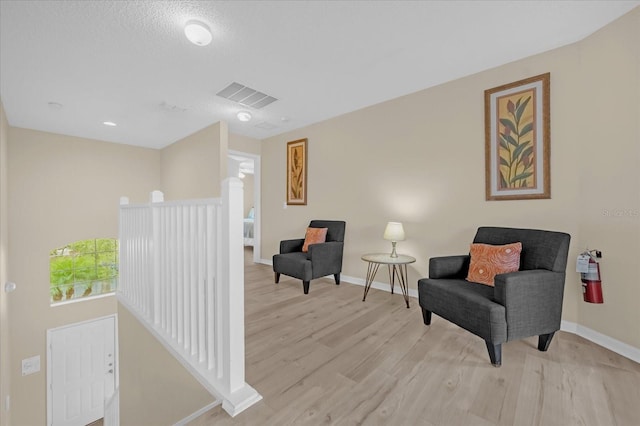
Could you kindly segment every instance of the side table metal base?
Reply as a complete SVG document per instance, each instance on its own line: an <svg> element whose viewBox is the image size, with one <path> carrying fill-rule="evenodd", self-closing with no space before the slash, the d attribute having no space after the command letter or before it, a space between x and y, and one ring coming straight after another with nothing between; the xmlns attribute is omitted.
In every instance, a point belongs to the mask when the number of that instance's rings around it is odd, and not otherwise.
<svg viewBox="0 0 640 426"><path fill-rule="evenodd" d="M415 261L415 259L409 256L404 256L400 259L394 258L390 258L386 259L387 255L376 254L363 256L363 260L368 262L363 301L364 302L380 266L385 263L388 267L389 279L391 290L391 294L394 294L394 287L396 279L400 285L405 301L407 308L410 308L409 303L407 279L407 264Z"/></svg>
<svg viewBox="0 0 640 426"><path fill-rule="evenodd" d="M366 279L365 284L364 295L362 301L364 302L368 293L372 283L379 268L380 264L378 263L369 262L368 265Z"/></svg>

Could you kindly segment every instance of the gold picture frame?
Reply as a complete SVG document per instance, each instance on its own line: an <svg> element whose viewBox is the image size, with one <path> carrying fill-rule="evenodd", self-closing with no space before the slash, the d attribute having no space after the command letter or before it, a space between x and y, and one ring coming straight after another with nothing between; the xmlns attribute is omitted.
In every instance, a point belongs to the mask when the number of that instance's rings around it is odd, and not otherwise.
<svg viewBox="0 0 640 426"><path fill-rule="evenodd" d="M486 200L505 200L546 199L551 198L550 189L550 72L501 86L485 90L485 158Z"/></svg>
<svg viewBox="0 0 640 426"><path fill-rule="evenodd" d="M307 138L293 141L287 143L287 163L286 202L287 205L307 205Z"/></svg>

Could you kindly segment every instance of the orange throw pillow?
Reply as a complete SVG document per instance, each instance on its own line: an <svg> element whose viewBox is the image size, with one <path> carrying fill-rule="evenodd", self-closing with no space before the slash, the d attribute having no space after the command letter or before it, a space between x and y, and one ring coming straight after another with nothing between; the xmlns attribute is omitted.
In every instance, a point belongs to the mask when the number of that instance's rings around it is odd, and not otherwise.
<svg viewBox="0 0 640 426"><path fill-rule="evenodd" d="M308 252L308 246L312 244L323 243L326 241L326 237L328 228L314 228L308 227L306 233L305 240L303 245L302 252Z"/></svg>
<svg viewBox="0 0 640 426"><path fill-rule="evenodd" d="M520 254L522 250L522 246L521 242L513 243L499 246L479 243L471 244L470 251L470 265L468 275L466 279L470 281L485 284L490 286L494 286L494 279L495 275L509 272L514 272L519 270L520 260Z"/></svg>

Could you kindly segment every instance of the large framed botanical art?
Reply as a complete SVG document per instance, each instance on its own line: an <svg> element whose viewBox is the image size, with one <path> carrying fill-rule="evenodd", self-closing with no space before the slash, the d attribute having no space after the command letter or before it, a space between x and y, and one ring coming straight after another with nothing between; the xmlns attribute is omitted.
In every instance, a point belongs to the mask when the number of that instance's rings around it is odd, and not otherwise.
<svg viewBox="0 0 640 426"><path fill-rule="evenodd" d="M307 205L307 138L293 141L287 143L287 171L286 194L286 203L289 205Z"/></svg>
<svg viewBox="0 0 640 426"><path fill-rule="evenodd" d="M485 152L486 200L550 199L550 115L549 111L550 83L550 72L490 89L485 91Z"/></svg>

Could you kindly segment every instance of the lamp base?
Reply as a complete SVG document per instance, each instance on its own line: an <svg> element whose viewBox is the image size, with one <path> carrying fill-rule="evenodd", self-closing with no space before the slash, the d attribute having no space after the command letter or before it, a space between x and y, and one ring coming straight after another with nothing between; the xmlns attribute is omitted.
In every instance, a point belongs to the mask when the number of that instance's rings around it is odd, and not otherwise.
<svg viewBox="0 0 640 426"><path fill-rule="evenodd" d="M393 241L392 242L392 251L390 255L391 258L397 258L398 256L396 249L396 246L397 242Z"/></svg>

